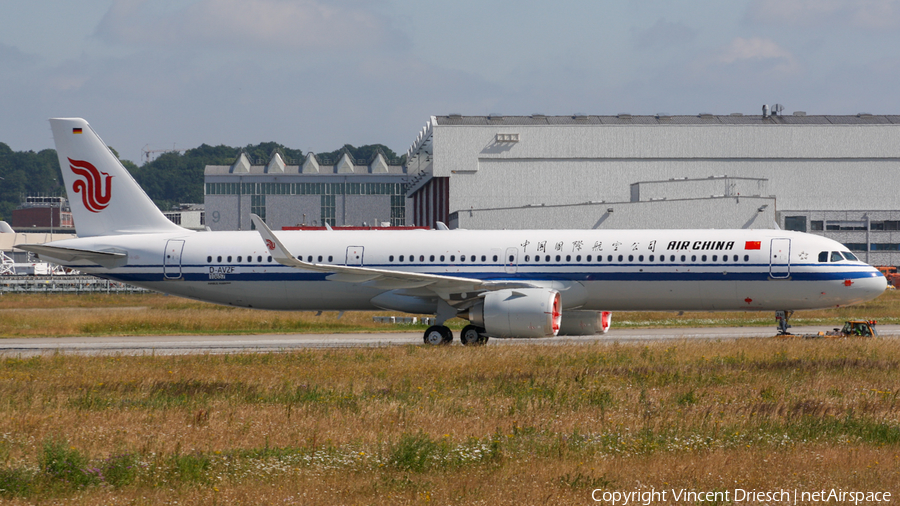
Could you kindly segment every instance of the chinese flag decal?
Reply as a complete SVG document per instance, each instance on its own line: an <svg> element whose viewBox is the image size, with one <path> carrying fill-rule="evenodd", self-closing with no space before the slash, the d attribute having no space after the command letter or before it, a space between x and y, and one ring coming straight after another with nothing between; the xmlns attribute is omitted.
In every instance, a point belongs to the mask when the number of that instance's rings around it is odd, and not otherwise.
<svg viewBox="0 0 900 506"><path fill-rule="evenodd" d="M759 241L746 241L745 244L745 250L760 250L761 248L761 242Z"/></svg>

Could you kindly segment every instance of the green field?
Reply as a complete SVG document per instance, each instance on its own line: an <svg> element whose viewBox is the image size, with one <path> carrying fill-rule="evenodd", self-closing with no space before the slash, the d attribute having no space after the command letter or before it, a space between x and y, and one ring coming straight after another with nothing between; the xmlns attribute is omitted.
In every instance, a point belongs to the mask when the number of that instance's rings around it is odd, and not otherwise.
<svg viewBox="0 0 900 506"><path fill-rule="evenodd" d="M682 342L653 345L590 344L581 346L429 347L414 346L351 350L319 350L276 354L116 357L54 356L0 359L0 499L11 503L128 504L591 504L591 491L684 488L693 490L834 488L900 492L900 396L897 378L900 344L897 340L745 340L722 342Z"/></svg>
<svg viewBox="0 0 900 506"><path fill-rule="evenodd" d="M17 504L593 504L592 491L700 490L836 490L900 492L900 339L806 340L743 339L720 341L680 341L645 345L602 342L582 345L461 347L406 346L255 354L168 356L50 356L0 358L0 503ZM156 295L100 296L0 296L0 332L6 336L267 332L322 332L397 331L371 322L372 313L350 314L275 313L222 307ZM727 314L615 313L614 322L636 326L773 324L770 314ZM897 322L897 296L890 292L866 306L805 314L808 322L821 318L827 328L849 315Z"/></svg>
<svg viewBox="0 0 900 506"><path fill-rule="evenodd" d="M94 294L73 295L55 294L5 294L0 297L0 337L31 337L202 334L317 333L424 331L424 326L374 324L371 316L395 313L349 312L341 316L336 312L328 312L318 316L313 312L278 312L221 306L158 294L124 294L116 295ZM689 312L682 314L671 312L615 312L613 316L613 327L740 326L775 326L774 312ZM838 325L847 318L875 319L882 323L900 323L900 292L888 291L879 298L864 305L826 310L798 312L791 321L793 325L821 325L825 330ZM451 319L448 325L458 330L467 322Z"/></svg>

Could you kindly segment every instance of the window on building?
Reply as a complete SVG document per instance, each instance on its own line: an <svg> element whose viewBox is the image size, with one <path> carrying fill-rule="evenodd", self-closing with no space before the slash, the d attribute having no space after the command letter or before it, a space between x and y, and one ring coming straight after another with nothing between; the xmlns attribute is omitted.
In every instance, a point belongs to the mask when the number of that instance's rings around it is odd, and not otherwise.
<svg viewBox="0 0 900 506"><path fill-rule="evenodd" d="M826 230L833 230L837 231L842 230L866 230L866 225L865 221L859 220L835 220L833 221L827 221L826 226Z"/></svg>
<svg viewBox="0 0 900 506"><path fill-rule="evenodd" d="M391 201L391 209L390 222L391 226L405 226L405 196L401 195L393 195L390 197Z"/></svg>
<svg viewBox="0 0 900 506"><path fill-rule="evenodd" d="M321 222L323 226L327 223L328 225L335 226L335 221L336 197L332 195L321 195Z"/></svg>
<svg viewBox="0 0 900 506"><path fill-rule="evenodd" d="M806 216L786 216L784 221L785 229L787 230L803 232L807 232L807 220Z"/></svg>
<svg viewBox="0 0 900 506"><path fill-rule="evenodd" d="M266 199L265 195L251 195L251 213L255 214L261 218L265 223L266 219Z"/></svg>
<svg viewBox="0 0 900 506"><path fill-rule="evenodd" d="M821 220L811 220L810 223L810 230L813 231L823 231L824 229L824 222Z"/></svg>
<svg viewBox="0 0 900 506"><path fill-rule="evenodd" d="M871 243L870 245L872 251L895 251L900 250L900 243Z"/></svg>
<svg viewBox="0 0 900 506"><path fill-rule="evenodd" d="M849 250L854 251L866 251L866 243L848 243L844 244ZM835 252L833 253L838 253L839 255L839 252ZM832 261L836 261L833 259L832 257Z"/></svg>

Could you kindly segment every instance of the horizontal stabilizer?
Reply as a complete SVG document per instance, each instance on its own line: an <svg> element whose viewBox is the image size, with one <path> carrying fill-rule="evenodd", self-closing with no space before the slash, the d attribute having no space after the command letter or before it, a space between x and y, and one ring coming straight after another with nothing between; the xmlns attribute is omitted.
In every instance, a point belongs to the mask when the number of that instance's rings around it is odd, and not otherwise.
<svg viewBox="0 0 900 506"><path fill-rule="evenodd" d="M119 252L94 251L60 247L40 244L25 244L23 245L17 245L16 248L31 252L39 255L42 259L51 261L55 259L67 262L74 262L80 260L92 262L107 268L112 268L123 265L127 262L127 254Z"/></svg>

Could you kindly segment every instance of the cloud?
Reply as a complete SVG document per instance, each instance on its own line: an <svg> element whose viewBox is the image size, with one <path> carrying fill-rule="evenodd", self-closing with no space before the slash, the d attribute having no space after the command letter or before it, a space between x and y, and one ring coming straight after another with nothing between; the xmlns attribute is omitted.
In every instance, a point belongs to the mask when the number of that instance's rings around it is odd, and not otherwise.
<svg viewBox="0 0 900 506"><path fill-rule="evenodd" d="M697 34L695 30L679 22L672 22L666 21L662 18L659 18L654 25L645 30L638 30L633 27L631 37L635 48L640 49L647 49L662 48L674 46L679 46L691 42L695 39Z"/></svg>
<svg viewBox="0 0 900 506"><path fill-rule="evenodd" d="M200 0L184 8L167 12L159 12L153 2L146 0L116 0L97 27L97 36L111 43L145 47L149 45L180 46L186 45L226 50L243 49L272 51L353 49L359 50L405 44L404 37L392 27L389 19L372 10L369 3L355 5L351 2L327 2L320 0Z"/></svg>
<svg viewBox="0 0 900 506"><path fill-rule="evenodd" d="M770 39L754 38L746 38L737 37L725 48L720 53L717 59L719 63L729 64L749 60L759 61L766 60L779 60L786 64L793 65L794 60L792 55Z"/></svg>
<svg viewBox="0 0 900 506"><path fill-rule="evenodd" d="M37 58L20 50L16 47L0 43L0 69L7 71L12 70L21 70L32 66L37 63Z"/></svg>
<svg viewBox="0 0 900 506"><path fill-rule="evenodd" d="M847 26L868 29L894 29L900 26L900 0L752 0L747 11L748 18L752 21L767 24L782 24L794 26Z"/></svg>

